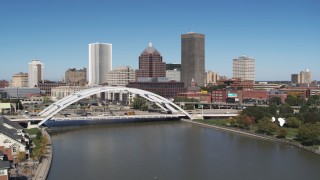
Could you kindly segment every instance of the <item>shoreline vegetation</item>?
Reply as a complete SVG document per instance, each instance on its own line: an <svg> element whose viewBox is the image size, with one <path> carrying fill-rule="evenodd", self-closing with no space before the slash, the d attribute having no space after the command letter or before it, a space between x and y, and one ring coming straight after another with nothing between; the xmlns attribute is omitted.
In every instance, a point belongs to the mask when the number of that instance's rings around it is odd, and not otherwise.
<svg viewBox="0 0 320 180"><path fill-rule="evenodd" d="M49 134L45 128L34 128L30 129L23 129L31 136L34 147L32 151L30 160L25 160L20 162L24 164L29 164L28 168L32 168L31 169L22 171L23 170L19 171L18 177L30 177L31 179L44 180L46 179L50 170L50 168L52 161L52 153L51 138Z"/></svg>
<svg viewBox="0 0 320 180"><path fill-rule="evenodd" d="M287 138L279 138L275 136L268 135L255 132L254 129L246 129L234 127L231 126L226 124L226 120L224 119L208 119L204 120L202 119L190 120L182 119L182 121L193 123L193 124L206 127L213 128L221 130L235 133L244 135L258 138L262 139L275 141L285 143L316 154L320 155L320 148L318 147L319 149L316 149L315 146L305 146L300 143L292 138L292 136Z"/></svg>

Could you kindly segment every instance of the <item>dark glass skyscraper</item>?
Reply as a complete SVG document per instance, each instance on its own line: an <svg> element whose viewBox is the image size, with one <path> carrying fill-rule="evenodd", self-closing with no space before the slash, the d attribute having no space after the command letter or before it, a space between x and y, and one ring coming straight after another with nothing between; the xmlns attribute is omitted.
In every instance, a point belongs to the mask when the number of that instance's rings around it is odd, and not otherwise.
<svg viewBox="0 0 320 180"><path fill-rule="evenodd" d="M198 86L204 86L205 76L205 35L203 34L193 33L190 33L186 34L182 34L181 37L181 82L184 82L184 86L187 87L191 84L192 78L196 82Z"/></svg>

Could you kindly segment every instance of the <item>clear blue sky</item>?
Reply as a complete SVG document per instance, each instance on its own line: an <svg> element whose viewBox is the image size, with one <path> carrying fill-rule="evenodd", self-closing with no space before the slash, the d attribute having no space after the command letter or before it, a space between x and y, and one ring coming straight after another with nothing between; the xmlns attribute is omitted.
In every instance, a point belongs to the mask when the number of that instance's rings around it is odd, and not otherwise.
<svg viewBox="0 0 320 180"><path fill-rule="evenodd" d="M38 59L45 63L45 79L60 80L68 68L77 68L88 67L88 44L94 42L113 43L113 67L128 65L134 68L138 68L138 57L150 41L160 51L166 63L181 63L181 34L191 31L206 34L206 70L211 70L228 77L232 77L232 59L244 55L256 58L256 80L290 80L290 75L307 68L312 72L312 79L320 81L320 0L199 0L195 1L180 0L72 0L2 0L0 3L0 79L11 80L11 76L17 72L28 72L28 63L33 59Z"/></svg>

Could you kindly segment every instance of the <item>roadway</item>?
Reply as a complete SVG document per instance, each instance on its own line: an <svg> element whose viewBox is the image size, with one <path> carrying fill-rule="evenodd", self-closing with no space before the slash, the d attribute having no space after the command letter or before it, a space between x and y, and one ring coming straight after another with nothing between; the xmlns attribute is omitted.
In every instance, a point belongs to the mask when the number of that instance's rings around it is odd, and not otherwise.
<svg viewBox="0 0 320 180"><path fill-rule="evenodd" d="M99 112L90 112L89 115L84 116L80 116L76 114L64 115L58 114L51 119L62 121L63 120L90 120L113 119L121 119L142 118L160 118L158 117L164 118L168 118L176 117L185 118L185 115L181 113L169 114L158 113L152 112L152 113L145 111L134 111L136 115L124 115L125 111L118 111L111 115L103 115L103 113ZM236 116L239 112L239 110L235 109L197 109L193 110L189 110L187 111L194 119L200 118L227 118ZM7 118L11 119L11 121L23 123L27 123L31 121L33 125L34 124L41 121L43 117L36 116L32 116L27 118L23 116L7 116Z"/></svg>

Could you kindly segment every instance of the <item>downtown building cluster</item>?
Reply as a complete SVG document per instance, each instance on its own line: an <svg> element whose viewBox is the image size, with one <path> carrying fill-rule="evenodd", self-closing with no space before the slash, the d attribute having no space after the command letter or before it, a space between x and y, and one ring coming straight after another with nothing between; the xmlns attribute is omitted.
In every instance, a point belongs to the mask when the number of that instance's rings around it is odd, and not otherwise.
<svg viewBox="0 0 320 180"><path fill-rule="evenodd" d="M58 82L45 80L44 73L44 63L39 60L32 60L28 65L28 73L20 72L12 76L11 82L1 81L2 88L0 90L1 97L7 97L25 99L30 99L25 102L30 102L31 97L40 103L45 96L55 101L73 93L92 87L101 86L123 86L142 89L153 92L170 99L179 96L189 98L196 98L203 102L255 103L266 103L271 96L280 96L283 100L287 94L293 92L298 93L301 97L306 98L311 95L320 94L319 88L316 82L311 82L311 72L308 70L302 71L298 74L291 74L291 82L280 83L260 82L255 81L255 70L256 62L254 58L245 56L241 56L232 60L233 77L229 78L222 76L211 70L206 71L205 64L205 35L197 33L192 32L181 35L181 64L166 63L160 51L151 43L137 56L138 69L134 69L128 66L112 67L112 43L93 43L88 45L88 68L76 69L71 67L65 71L64 78ZM214 91L201 91L200 87L218 86L225 87ZM115 100L124 100L120 97L116 97Z"/></svg>

